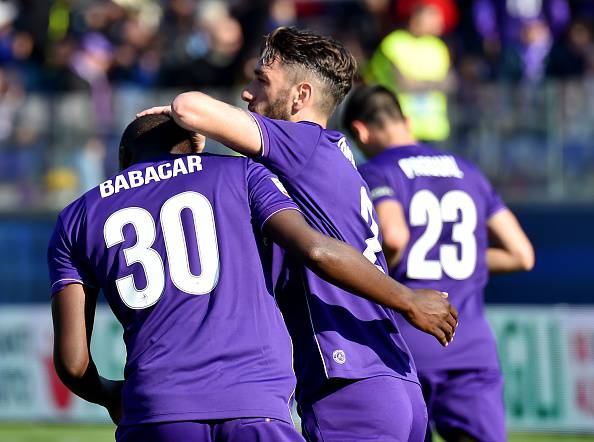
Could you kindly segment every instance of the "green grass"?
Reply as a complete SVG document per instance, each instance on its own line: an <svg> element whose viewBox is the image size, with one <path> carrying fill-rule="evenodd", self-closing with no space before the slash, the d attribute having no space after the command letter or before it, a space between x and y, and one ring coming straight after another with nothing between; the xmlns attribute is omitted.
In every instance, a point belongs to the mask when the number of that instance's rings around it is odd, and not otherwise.
<svg viewBox="0 0 594 442"><path fill-rule="evenodd" d="M108 425L79 425L73 424L69 425L37 424L9 424L0 424L0 442L113 442L115 427ZM585 436L577 435L528 434L518 433L510 434L509 442L594 442L594 435ZM434 442L443 442L441 439L435 438Z"/></svg>
<svg viewBox="0 0 594 442"><path fill-rule="evenodd" d="M557 434L513 433L509 435L508 442L594 442L594 435L581 435L561 434ZM443 442L442 438L434 437L434 442Z"/></svg>
<svg viewBox="0 0 594 442"><path fill-rule="evenodd" d="M115 427L111 425L87 425L67 424L63 425L43 424L18 424L0 424L0 441L5 442L113 442L115 439Z"/></svg>

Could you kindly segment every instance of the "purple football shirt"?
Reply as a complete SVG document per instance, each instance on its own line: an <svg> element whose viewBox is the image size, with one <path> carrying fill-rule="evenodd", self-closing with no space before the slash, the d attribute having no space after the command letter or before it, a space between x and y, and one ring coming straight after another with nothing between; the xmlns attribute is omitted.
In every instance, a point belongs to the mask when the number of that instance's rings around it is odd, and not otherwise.
<svg viewBox="0 0 594 442"><path fill-rule="evenodd" d="M261 416L292 422L288 406L295 387L290 338L271 291L263 257L265 253L259 238L261 226L277 211L298 208L282 191L277 179L265 168L249 159L204 154L167 157L159 161L136 164L83 195L60 214L49 246L48 259L53 294L73 281L101 288L116 317L123 325L127 356L125 371L123 425L165 421L222 419Z"/></svg>
<svg viewBox="0 0 594 442"><path fill-rule="evenodd" d="M295 370L298 381L298 400L307 400L315 393L326 378L360 379L380 375L387 375L418 382L413 361L396 324L396 312L342 290L320 278L302 265L279 253L274 262L276 281L275 291L293 340L295 351ZM382 252L376 216L366 184L356 169L350 148L344 135L309 122L291 122L274 120L253 113L260 128L263 142L263 152L259 160L277 174L312 227L325 234L348 243L360 251L382 271L387 272L386 260Z"/></svg>
<svg viewBox="0 0 594 442"><path fill-rule="evenodd" d="M492 333L484 315L484 302L483 291L488 279L486 252L488 245L487 221L505 206L486 178L475 165L455 155L444 153L423 145L412 145L385 150L359 168L368 184L375 204L387 199L394 199L402 205L410 233L410 239L397 266L392 270L391 275L400 282L412 288L431 288L449 293L449 300L459 311L459 323L454 341L445 349L434 338L419 331L404 321L399 321L399 325L412 352L419 371L431 369L456 369L498 366L495 343Z"/></svg>

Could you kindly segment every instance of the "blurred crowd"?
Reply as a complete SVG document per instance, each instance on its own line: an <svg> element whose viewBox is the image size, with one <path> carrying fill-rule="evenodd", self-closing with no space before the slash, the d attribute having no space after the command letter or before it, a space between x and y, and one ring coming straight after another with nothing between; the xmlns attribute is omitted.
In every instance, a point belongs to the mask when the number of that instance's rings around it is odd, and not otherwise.
<svg viewBox="0 0 594 442"><path fill-rule="evenodd" d="M39 176L43 176L42 189L70 189L70 193L87 189L113 170L114 161L103 163L122 126L121 111L136 108L154 91L205 88L233 91L248 81L259 52L262 36L278 26L303 26L344 41L358 59L361 80L380 82L398 93L406 112L413 117L415 135L423 140L442 142L454 133L448 102L454 94L471 118L476 100L472 86L490 82L507 83L529 90L549 79L594 78L594 1L585 0L0 0L0 207L39 201ZM19 196L13 195L14 183L18 183Z"/></svg>
<svg viewBox="0 0 594 442"><path fill-rule="evenodd" d="M593 36L594 2L586 0L247 0L1 0L0 5L0 61L3 83L12 77L23 89L53 92L85 89L103 95L111 85L131 85L141 88L160 86L190 87L219 86L227 87L244 81L250 70L250 63L257 54L262 35L281 25L305 26L336 37L345 42L356 55L363 70L385 37L397 29L407 30L415 37L433 36L444 41L450 54L453 71L462 78L499 79L514 81L537 81L545 77L563 77L585 75L594 71L594 41ZM419 18L419 10L424 10L423 18Z"/></svg>

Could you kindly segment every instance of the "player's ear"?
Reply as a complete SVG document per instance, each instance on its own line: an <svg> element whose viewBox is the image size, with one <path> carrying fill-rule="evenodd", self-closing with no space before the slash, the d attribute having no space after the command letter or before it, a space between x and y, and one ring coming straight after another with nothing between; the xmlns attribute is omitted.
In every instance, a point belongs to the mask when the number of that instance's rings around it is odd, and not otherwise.
<svg viewBox="0 0 594 442"><path fill-rule="evenodd" d="M359 120L353 120L351 123L351 127L357 139L360 144L365 145L369 144L371 136L368 126L363 122Z"/></svg>
<svg viewBox="0 0 594 442"><path fill-rule="evenodd" d="M292 109L293 113L296 113L305 107L309 106L313 104L313 87L311 83L307 82L302 82L296 85L296 89L292 99Z"/></svg>
<svg viewBox="0 0 594 442"><path fill-rule="evenodd" d="M412 120L410 118L406 117L405 116L404 123L406 128L411 134L412 132Z"/></svg>

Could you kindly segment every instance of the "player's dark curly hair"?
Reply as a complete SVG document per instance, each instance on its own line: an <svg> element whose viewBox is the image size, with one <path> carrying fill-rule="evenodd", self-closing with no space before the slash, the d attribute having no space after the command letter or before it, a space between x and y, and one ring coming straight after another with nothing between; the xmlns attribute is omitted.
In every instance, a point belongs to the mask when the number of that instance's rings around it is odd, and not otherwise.
<svg viewBox="0 0 594 442"><path fill-rule="evenodd" d="M146 115L135 119L125 129L120 142L119 152L120 162L120 168L124 169L136 162L145 159L169 153L191 153L192 149L191 137L190 133L176 124L172 118L166 115L157 114L155 115Z"/></svg>
<svg viewBox="0 0 594 442"><path fill-rule="evenodd" d="M261 49L261 58L263 65L270 65L277 59L286 66L300 66L307 72L312 73L325 84L330 99L322 101L323 111L330 115L341 102L351 89L357 66L356 61L352 54L339 42L330 37L323 36L307 30L300 30L293 27L279 27L266 37Z"/></svg>

